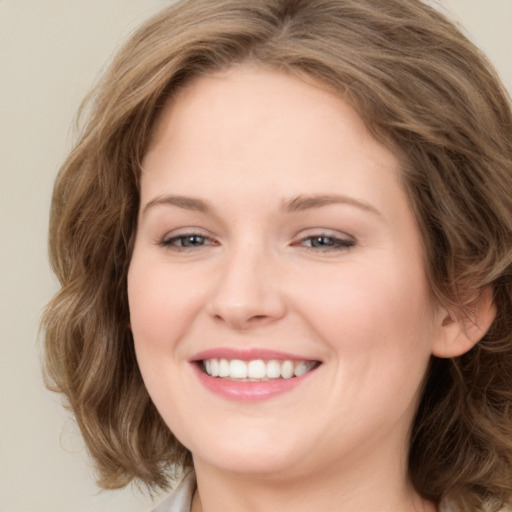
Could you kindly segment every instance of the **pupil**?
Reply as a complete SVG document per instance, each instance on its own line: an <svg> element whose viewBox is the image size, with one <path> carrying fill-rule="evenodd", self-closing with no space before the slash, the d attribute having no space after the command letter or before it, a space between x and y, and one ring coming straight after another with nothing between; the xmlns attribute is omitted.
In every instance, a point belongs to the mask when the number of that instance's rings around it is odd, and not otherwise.
<svg viewBox="0 0 512 512"><path fill-rule="evenodd" d="M203 243L203 237L201 236L195 235L194 235L186 237L183 241L183 245L188 247L200 245Z"/></svg>
<svg viewBox="0 0 512 512"><path fill-rule="evenodd" d="M333 241L328 237L323 236L319 236L312 239L312 245L315 247L327 246L331 246L333 245Z"/></svg>

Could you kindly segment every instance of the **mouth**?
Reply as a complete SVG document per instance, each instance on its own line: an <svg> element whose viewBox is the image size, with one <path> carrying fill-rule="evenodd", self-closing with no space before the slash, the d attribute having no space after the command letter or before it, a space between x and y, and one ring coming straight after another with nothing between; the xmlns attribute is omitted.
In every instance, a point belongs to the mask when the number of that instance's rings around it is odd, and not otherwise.
<svg viewBox="0 0 512 512"><path fill-rule="evenodd" d="M205 374L211 377L223 379L231 381L252 382L265 382L292 379L300 377L312 371L320 365L320 361L308 360L292 360L288 359L282 360L272 359L268 360L262 359L243 360L239 359L211 358L197 361L200 370Z"/></svg>
<svg viewBox="0 0 512 512"><path fill-rule="evenodd" d="M302 388L323 363L323 361L305 358L295 354L259 348L245 349L229 348L225 347L206 350L194 355L189 361L194 369L199 382L208 390L224 399L244 403L260 402L290 392L298 387Z"/></svg>

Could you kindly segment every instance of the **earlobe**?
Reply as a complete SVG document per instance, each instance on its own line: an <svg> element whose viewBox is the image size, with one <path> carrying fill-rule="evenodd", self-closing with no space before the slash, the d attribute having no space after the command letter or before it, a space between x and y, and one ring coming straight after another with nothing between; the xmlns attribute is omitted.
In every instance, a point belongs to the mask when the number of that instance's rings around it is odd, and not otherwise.
<svg viewBox="0 0 512 512"><path fill-rule="evenodd" d="M432 350L433 355L442 358L450 358L459 356L467 352L481 340L490 327L496 315L496 307L493 301L493 294L492 289L490 286L483 289L477 298L472 301L468 306L469 314L466 313L450 311L445 309L442 313L438 333L434 342Z"/></svg>

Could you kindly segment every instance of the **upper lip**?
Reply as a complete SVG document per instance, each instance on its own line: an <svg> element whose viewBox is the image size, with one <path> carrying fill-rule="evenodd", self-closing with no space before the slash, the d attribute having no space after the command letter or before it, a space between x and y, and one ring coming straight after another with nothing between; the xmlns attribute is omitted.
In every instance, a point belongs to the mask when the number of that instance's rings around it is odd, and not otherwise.
<svg viewBox="0 0 512 512"><path fill-rule="evenodd" d="M259 348L242 349L221 347L204 350L194 355L190 358L190 362L194 362L211 359L226 359L231 360L236 359L244 361L257 360L274 360L309 361L318 361L318 359L285 352Z"/></svg>

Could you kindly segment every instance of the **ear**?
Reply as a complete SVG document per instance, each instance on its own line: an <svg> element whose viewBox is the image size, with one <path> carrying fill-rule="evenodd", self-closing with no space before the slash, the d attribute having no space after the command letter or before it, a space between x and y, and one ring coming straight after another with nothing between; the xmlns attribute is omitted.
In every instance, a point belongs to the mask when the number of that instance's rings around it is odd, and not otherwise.
<svg viewBox="0 0 512 512"><path fill-rule="evenodd" d="M467 352L482 339L490 327L496 315L496 307L493 301L492 287L488 286L481 291L478 297L468 305L469 315L461 312L456 313L443 308L440 313L440 318L438 326L438 335L435 339L433 344L432 351L433 355L442 358L450 358L459 356Z"/></svg>

